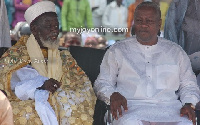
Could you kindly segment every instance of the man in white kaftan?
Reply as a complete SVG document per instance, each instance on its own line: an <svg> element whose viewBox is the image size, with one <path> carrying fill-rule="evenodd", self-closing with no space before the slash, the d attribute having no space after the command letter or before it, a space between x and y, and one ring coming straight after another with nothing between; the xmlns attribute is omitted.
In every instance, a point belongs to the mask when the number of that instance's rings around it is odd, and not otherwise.
<svg viewBox="0 0 200 125"><path fill-rule="evenodd" d="M148 2L144 2L137 6L135 14L135 20L136 36L134 36L119 42L110 47L107 51L102 62L99 76L95 82L94 88L98 98L111 105L111 111L115 119L113 122L114 125L147 125L151 124L172 125L192 125L192 122L189 120L184 112L187 103L190 103L194 105L199 101L199 89L196 82L196 78L192 70L190 61L187 55L182 48L175 43L156 36L161 25L160 15L158 19L159 9L157 11L155 3ZM189 105L190 110L194 116L194 112ZM195 118L189 118L194 122L195 122ZM114 101L118 101L119 105L115 104ZM124 110L121 109L122 106Z"/></svg>
<svg viewBox="0 0 200 125"><path fill-rule="evenodd" d="M92 16L95 29L96 28L100 28L102 25L102 16L104 13L107 3L107 1L105 0L89 0L90 5L92 12Z"/></svg>
<svg viewBox="0 0 200 125"><path fill-rule="evenodd" d="M102 20L103 27L107 28L106 31L105 30L107 39L112 39L117 40L121 39L125 37L125 32L128 32L126 31L127 25L127 17L128 13L127 8L122 5L122 0L115 0L108 5L107 6L103 15Z"/></svg>

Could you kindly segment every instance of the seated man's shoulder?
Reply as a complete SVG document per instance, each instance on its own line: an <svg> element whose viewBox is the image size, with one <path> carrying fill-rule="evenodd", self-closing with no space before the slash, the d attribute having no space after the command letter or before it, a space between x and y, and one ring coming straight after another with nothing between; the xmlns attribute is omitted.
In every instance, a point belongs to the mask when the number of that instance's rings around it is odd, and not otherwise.
<svg viewBox="0 0 200 125"><path fill-rule="evenodd" d="M72 59L72 57L71 53L67 50L62 50L60 51L60 55L62 59L62 60L71 59Z"/></svg>
<svg viewBox="0 0 200 125"><path fill-rule="evenodd" d="M108 48L111 50L120 49L132 46L133 44L134 46L137 41L135 37L136 36L133 36L119 41L117 41L112 45Z"/></svg>
<svg viewBox="0 0 200 125"><path fill-rule="evenodd" d="M67 50L62 50L59 52L63 55L71 55L69 51L66 49Z"/></svg>
<svg viewBox="0 0 200 125"><path fill-rule="evenodd" d="M12 55L16 57L17 56L21 56L21 54L24 55L25 54L26 56L28 54L26 50L27 50L26 47L26 43L29 37L30 36L22 36L17 42L17 43L9 48L2 56L3 57L8 55ZM22 54L23 52L24 54Z"/></svg>
<svg viewBox="0 0 200 125"><path fill-rule="evenodd" d="M174 42L170 40L168 40L164 38L159 37L159 40L161 44L162 45L172 49L176 48L177 49L181 51L183 50L181 46Z"/></svg>
<svg viewBox="0 0 200 125"><path fill-rule="evenodd" d="M25 36L21 37L15 45L11 47L1 56L0 61L0 67L5 67L2 70L4 69L5 71L13 69L10 67L14 67L13 68L19 65L24 64L29 62L26 61L30 58L29 57L26 47L25 42L26 40L27 42L28 36Z"/></svg>

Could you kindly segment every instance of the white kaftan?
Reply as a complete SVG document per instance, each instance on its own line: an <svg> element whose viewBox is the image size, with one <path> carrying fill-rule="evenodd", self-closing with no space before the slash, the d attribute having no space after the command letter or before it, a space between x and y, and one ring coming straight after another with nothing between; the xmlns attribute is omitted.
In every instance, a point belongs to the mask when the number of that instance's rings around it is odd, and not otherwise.
<svg viewBox="0 0 200 125"><path fill-rule="evenodd" d="M100 70L100 74L95 82L94 88L96 93L99 98L109 104L110 97L113 92L118 92L122 95L127 99L128 107L128 112L123 112L123 116L117 121L115 119L114 123L117 124L124 123L128 120L132 119L141 120L152 122L183 122L187 123L189 120L185 117L180 117L180 110L182 106L186 103L191 103L195 105L199 100L199 87L198 89L196 78L192 70L189 58L188 57L181 47L174 43L163 38L158 37L158 42L156 45L150 46L143 45L138 42L134 36L116 43L107 51L102 62Z"/></svg>

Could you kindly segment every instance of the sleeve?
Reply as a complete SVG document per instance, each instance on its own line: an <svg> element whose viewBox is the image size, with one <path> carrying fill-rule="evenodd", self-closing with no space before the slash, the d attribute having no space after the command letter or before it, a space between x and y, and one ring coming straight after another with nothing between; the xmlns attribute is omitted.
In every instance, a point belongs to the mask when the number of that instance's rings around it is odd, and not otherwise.
<svg viewBox="0 0 200 125"><path fill-rule="evenodd" d="M67 16L68 10L68 0L64 0L63 5L61 11L61 19L62 27L62 31L67 31L67 18L68 14Z"/></svg>
<svg viewBox="0 0 200 125"><path fill-rule="evenodd" d="M186 103L193 103L191 104L195 105L199 102L200 96L200 91L198 86L197 83L196 77L193 71L192 72L192 68L191 65L190 60L186 53L182 50L182 52L180 56L180 84L179 91L180 99L183 105Z"/></svg>
<svg viewBox="0 0 200 125"><path fill-rule="evenodd" d="M93 24L92 16L92 12L90 8L90 4L89 4L88 0L86 0L86 18L87 24L87 28L93 28L94 27Z"/></svg>
<svg viewBox="0 0 200 125"><path fill-rule="evenodd" d="M116 91L116 86L118 71L118 63L115 56L115 53L109 50L108 50L105 55L101 64L100 69L100 73L96 81L95 82L94 86L94 90L98 98L108 104L110 104L110 97L112 94L112 93Z"/></svg>
<svg viewBox="0 0 200 125"><path fill-rule="evenodd" d="M45 90L36 90L35 93L35 109L37 112L43 124L49 125L51 122L51 125L58 125L58 123L56 115L54 111L48 101L49 96L49 92Z"/></svg>
<svg viewBox="0 0 200 125"><path fill-rule="evenodd" d="M15 93L17 97L21 100L35 99L34 93L37 88L42 86L47 79L48 81L48 78L46 77L44 77L38 74L38 72L34 69L26 67L24 67L20 69L15 72L15 76L17 77L17 80L15 80L16 78L15 79L11 81L11 85L16 85L14 86L15 90ZM14 74L13 75L14 77Z"/></svg>
<svg viewBox="0 0 200 125"><path fill-rule="evenodd" d="M101 0L101 2L98 9L97 9L93 12L95 15L102 16L105 10L107 2L105 1L107 0Z"/></svg>
<svg viewBox="0 0 200 125"><path fill-rule="evenodd" d="M185 1L179 0L174 1L176 0L172 1L168 10L165 21L164 32L164 38L165 38L174 42L178 44L182 47L184 48L185 45L184 34L182 27L183 22L188 5L188 0Z"/></svg>
<svg viewBox="0 0 200 125"><path fill-rule="evenodd" d="M175 23L176 19L175 16L176 18L176 13L175 13L176 11L175 4L176 3L172 2L168 10L165 21L164 32L164 38L165 38L174 42L178 43L178 41L176 29Z"/></svg>
<svg viewBox="0 0 200 125"><path fill-rule="evenodd" d="M14 6L15 4L15 10L20 10L24 11L30 6L23 4L21 4L21 0L15 0Z"/></svg>
<svg viewBox="0 0 200 125"><path fill-rule="evenodd" d="M9 101L4 94L0 91L0 97L1 95L0 100L0 117L1 115L0 120L0 124L3 125L14 125L13 121L13 117L12 108Z"/></svg>

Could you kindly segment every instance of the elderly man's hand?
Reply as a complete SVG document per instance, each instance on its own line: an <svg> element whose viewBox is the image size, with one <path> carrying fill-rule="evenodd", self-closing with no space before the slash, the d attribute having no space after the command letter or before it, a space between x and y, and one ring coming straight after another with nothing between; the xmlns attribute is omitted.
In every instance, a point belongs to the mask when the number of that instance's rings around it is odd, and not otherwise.
<svg viewBox="0 0 200 125"><path fill-rule="evenodd" d="M194 109L191 107L191 104L187 104L187 102L181 109L180 111L181 117L185 115L187 115L190 121L191 120L193 123L193 125L196 125L196 118Z"/></svg>
<svg viewBox="0 0 200 125"><path fill-rule="evenodd" d="M118 92L114 92L110 97L110 104L111 112L113 116L117 121L118 119L117 113L118 114L119 112L119 117L123 116L122 115L122 111L121 106L123 107L126 112L128 110L127 106L127 102L126 98L119 93Z"/></svg>
<svg viewBox="0 0 200 125"><path fill-rule="evenodd" d="M61 86L61 83L56 80L52 78L50 78L50 79L45 81L44 83L40 88L40 89L47 90L53 93Z"/></svg>

